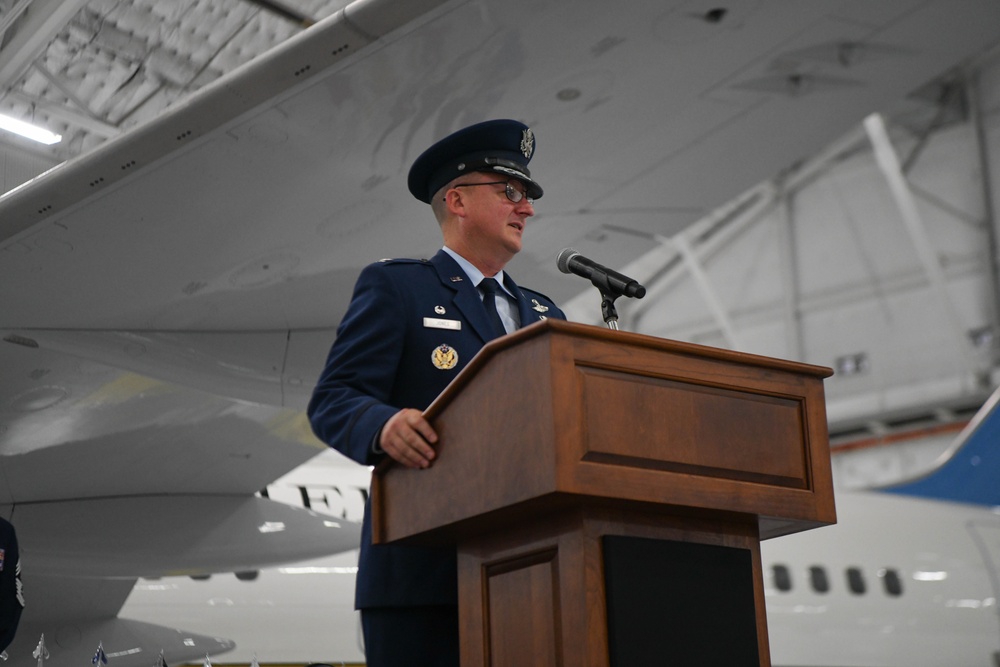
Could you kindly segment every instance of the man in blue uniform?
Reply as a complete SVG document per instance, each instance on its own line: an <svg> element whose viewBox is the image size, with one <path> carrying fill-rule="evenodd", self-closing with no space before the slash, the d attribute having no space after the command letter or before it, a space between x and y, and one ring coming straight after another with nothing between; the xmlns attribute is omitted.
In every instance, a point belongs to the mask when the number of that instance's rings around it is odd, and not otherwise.
<svg viewBox="0 0 1000 667"><path fill-rule="evenodd" d="M20 570L18 544L13 526L4 519L0 518L0 654L10 644L14 637L24 605L23 593L20 578Z"/></svg>
<svg viewBox="0 0 1000 667"><path fill-rule="evenodd" d="M524 229L543 190L532 178L527 166L534 152L535 140L531 129L513 120L494 120L467 127L435 143L412 164L408 179L409 192L431 207L442 231L444 246L431 260L382 260L363 269L307 411L314 430L321 439L360 464L375 465L386 457L415 470L433 465L437 435L421 413L489 340L548 317L566 317L546 296L518 286L502 269L521 249ZM368 666L458 666L457 574L455 550L371 544L370 515L365 511L355 604L361 611Z"/></svg>

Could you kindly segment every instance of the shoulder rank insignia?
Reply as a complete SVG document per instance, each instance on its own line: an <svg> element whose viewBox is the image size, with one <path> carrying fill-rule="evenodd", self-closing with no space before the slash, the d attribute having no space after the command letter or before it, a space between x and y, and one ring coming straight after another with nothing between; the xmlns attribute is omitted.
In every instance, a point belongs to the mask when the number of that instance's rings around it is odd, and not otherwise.
<svg viewBox="0 0 1000 667"><path fill-rule="evenodd" d="M434 367L440 370L449 370L454 368L458 361L458 355L456 350L446 344L442 344L435 348L432 354L431 360Z"/></svg>
<svg viewBox="0 0 1000 667"><path fill-rule="evenodd" d="M532 305L533 303L532 309L538 312L543 313L548 311L549 309L548 307L541 304L539 302L537 299L531 299Z"/></svg>

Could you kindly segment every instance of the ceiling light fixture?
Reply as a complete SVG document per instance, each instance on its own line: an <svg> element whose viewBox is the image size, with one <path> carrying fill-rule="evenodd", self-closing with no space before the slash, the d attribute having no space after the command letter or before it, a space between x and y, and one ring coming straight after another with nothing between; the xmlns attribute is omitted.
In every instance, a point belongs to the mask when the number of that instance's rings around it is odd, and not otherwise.
<svg viewBox="0 0 1000 667"><path fill-rule="evenodd" d="M43 144L48 145L56 144L61 141L62 136L6 115L0 113L0 129L8 131Z"/></svg>

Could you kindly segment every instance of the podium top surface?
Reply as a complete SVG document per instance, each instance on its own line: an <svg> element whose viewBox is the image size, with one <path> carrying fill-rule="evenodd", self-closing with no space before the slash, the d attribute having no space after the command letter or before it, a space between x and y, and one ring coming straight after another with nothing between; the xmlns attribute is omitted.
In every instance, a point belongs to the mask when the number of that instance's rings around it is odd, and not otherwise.
<svg viewBox="0 0 1000 667"><path fill-rule="evenodd" d="M769 368L824 379L834 374L833 369L827 367L679 341L623 331L614 331L607 328L555 319L550 319L538 322L496 339L486 344L468 365L425 411L425 416L432 418L441 412L453 399L453 395L476 376L479 368L489 363L492 358L511 348L515 348L528 340L549 334L577 337L614 345L626 345L729 362L753 368Z"/></svg>

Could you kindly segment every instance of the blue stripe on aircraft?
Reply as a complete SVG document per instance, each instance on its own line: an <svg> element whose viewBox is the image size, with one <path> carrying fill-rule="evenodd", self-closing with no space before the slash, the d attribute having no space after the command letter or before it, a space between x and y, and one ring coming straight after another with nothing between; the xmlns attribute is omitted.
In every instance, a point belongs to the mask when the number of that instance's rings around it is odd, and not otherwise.
<svg viewBox="0 0 1000 667"><path fill-rule="evenodd" d="M947 461L923 477L882 489L880 491L940 500L946 500L990 506L1000 506L1000 389L987 402L971 423L971 432L966 432L964 441Z"/></svg>

